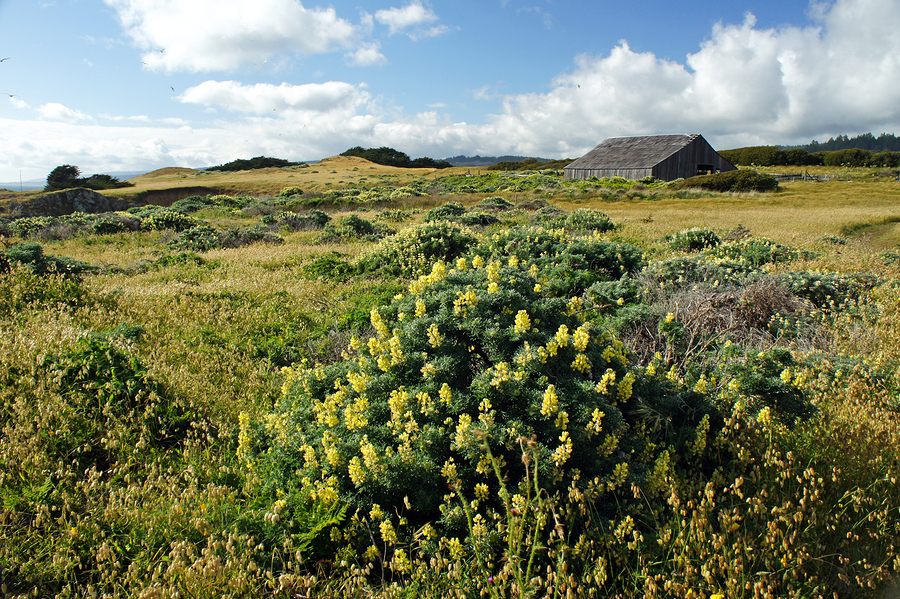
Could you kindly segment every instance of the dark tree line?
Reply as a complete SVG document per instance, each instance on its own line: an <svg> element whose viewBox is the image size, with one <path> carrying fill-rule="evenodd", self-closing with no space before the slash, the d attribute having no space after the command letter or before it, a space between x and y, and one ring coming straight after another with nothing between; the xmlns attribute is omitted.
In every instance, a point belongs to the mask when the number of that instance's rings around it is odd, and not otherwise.
<svg viewBox="0 0 900 599"><path fill-rule="evenodd" d="M303 164L298 162L291 162L287 160L261 156L248 159L239 159L220 165L206 168L206 170L230 172L234 171L249 170L265 168L296 166Z"/></svg>
<svg viewBox="0 0 900 599"><path fill-rule="evenodd" d="M453 165L443 159L439 161L428 157L418 158L411 160L409 156L405 153L389 147L374 148L368 149L356 146L340 154L342 156L354 156L363 158L377 164L405 168L434 168L441 169L450 167Z"/></svg>
<svg viewBox="0 0 900 599"><path fill-rule="evenodd" d="M133 186L134 184L121 181L116 177L105 174L96 174L82 179L79 167L70 165L62 165L55 168L48 176L44 191L55 191L76 188L85 188L95 190L102 190Z"/></svg>

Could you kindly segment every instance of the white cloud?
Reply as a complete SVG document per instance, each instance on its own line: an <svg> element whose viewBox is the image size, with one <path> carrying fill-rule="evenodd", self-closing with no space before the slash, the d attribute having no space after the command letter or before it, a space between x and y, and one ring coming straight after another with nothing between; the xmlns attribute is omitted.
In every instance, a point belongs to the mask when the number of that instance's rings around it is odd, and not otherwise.
<svg viewBox="0 0 900 599"><path fill-rule="evenodd" d="M356 38L356 28L349 22L337 16L334 8L305 8L299 0L257 0L250 6L242 0L103 0L116 11L123 26L136 45L146 51L142 59L151 70L192 71L229 70L246 63L261 63L273 55L285 53L315 54L350 47Z"/></svg>
<svg viewBox="0 0 900 599"><path fill-rule="evenodd" d="M393 7L376 11L374 19L389 28L389 35L404 33L415 40L427 37L432 37L443 34L448 30L446 26L440 25L429 27L422 27L423 25L437 21L439 17L430 9L425 7L419 0L415 1L401 8Z"/></svg>
<svg viewBox="0 0 900 599"><path fill-rule="evenodd" d="M315 113L345 112L347 108L362 108L369 100L369 93L348 83L332 81L328 83L295 85L284 83L280 85L265 84L243 85L239 82L231 81L207 81L185 91L180 98L182 102L213 106L221 106L231 111L270 115L287 110Z"/></svg>
<svg viewBox="0 0 900 599"><path fill-rule="evenodd" d="M387 64L387 59L380 51L380 43L376 42L362 45L354 51L345 55L349 64L356 66L381 66Z"/></svg>
<svg viewBox="0 0 900 599"><path fill-rule="evenodd" d="M72 122L84 120L92 120L91 117L79 111L71 109L59 103L47 103L39 106L38 111L43 118Z"/></svg>

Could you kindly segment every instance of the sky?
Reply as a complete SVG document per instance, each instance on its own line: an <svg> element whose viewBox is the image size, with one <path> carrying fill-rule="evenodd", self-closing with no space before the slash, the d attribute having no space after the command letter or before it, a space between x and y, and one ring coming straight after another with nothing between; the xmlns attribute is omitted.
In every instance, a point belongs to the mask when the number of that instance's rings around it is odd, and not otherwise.
<svg viewBox="0 0 900 599"><path fill-rule="evenodd" d="M839 135L900 133L900 0L721 0L717 2L524 0L291 0L0 0L0 181L44 179L57 165L75 165L86 175L179 166L197 168L262 155L297 161L322 159L353 147L392 147L414 157L519 155L575 159L610 136L700 132L717 150L754 145L802 144Z"/></svg>

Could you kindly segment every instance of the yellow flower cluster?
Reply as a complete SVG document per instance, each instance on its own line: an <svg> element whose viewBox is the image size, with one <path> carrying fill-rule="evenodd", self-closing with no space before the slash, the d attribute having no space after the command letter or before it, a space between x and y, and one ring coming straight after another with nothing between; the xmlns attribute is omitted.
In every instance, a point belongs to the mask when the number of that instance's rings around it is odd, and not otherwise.
<svg viewBox="0 0 900 599"><path fill-rule="evenodd" d="M529 331L531 327L531 321L529 315L527 311L523 309L518 311L515 318L515 322L514 329L517 334L523 334Z"/></svg>
<svg viewBox="0 0 900 599"><path fill-rule="evenodd" d="M408 290L414 295L418 295L428 286L445 279L447 273L444 261L437 261L432 267L430 274L421 276L409 283Z"/></svg>
<svg viewBox="0 0 900 599"><path fill-rule="evenodd" d="M383 320L377 307L373 307L370 313L370 321L379 338L384 338L388 336L389 332L387 327Z"/></svg>
<svg viewBox="0 0 900 599"><path fill-rule="evenodd" d="M427 332L428 334L428 341L432 348L439 348L442 342L442 337L440 334L439 329L436 323L432 323L429 327Z"/></svg>
<svg viewBox="0 0 900 599"><path fill-rule="evenodd" d="M359 457L355 455L350 461L348 467L348 473L353 484L358 488L364 484L366 479L366 475Z"/></svg>
<svg viewBox="0 0 900 599"><path fill-rule="evenodd" d="M569 333L567 325L563 324L558 328L554 338L557 347L567 347L569 340ZM555 352L552 354L555 355Z"/></svg>
<svg viewBox="0 0 900 599"><path fill-rule="evenodd" d="M587 426L588 431L591 436L598 434L602 431L602 422L605 415L606 414L596 407L592 414L592 417L590 422Z"/></svg>
<svg viewBox="0 0 900 599"><path fill-rule="evenodd" d="M510 365L506 362L501 362L492 367L495 372L490 384L494 387L499 387L502 383L510 381L511 376Z"/></svg>
<svg viewBox="0 0 900 599"><path fill-rule="evenodd" d="M585 323L576 330L572 338L573 345L577 351L581 352L585 351L590 340L589 326Z"/></svg>
<svg viewBox="0 0 900 599"><path fill-rule="evenodd" d="M616 373L611 369L607 369L607 370L601 378L601 379L596 386L596 391L602 395L607 395L610 391L610 385L614 384L616 379Z"/></svg>
<svg viewBox="0 0 900 599"><path fill-rule="evenodd" d="M691 454L696 455L703 453L707 444L707 437L710 426L709 414L705 414L697 426L696 431L696 437L694 441L689 444L689 450Z"/></svg>
<svg viewBox="0 0 900 599"><path fill-rule="evenodd" d="M582 373L586 373L590 370L591 364L585 353L579 353L571 365L573 369Z"/></svg>
<svg viewBox="0 0 900 599"><path fill-rule="evenodd" d="M420 298L416 300L416 304L415 315L418 318L423 317L426 313L426 305L424 301Z"/></svg>
<svg viewBox="0 0 900 599"><path fill-rule="evenodd" d="M576 296L571 298L567 305L567 315L571 316L581 311L584 306L583 301L581 297Z"/></svg>
<svg viewBox="0 0 900 599"><path fill-rule="evenodd" d="M569 458L572 452L572 441L568 431L563 431L559 438L561 445L556 448L553 453L552 458L556 466L559 467L563 465Z"/></svg>
<svg viewBox="0 0 900 599"><path fill-rule="evenodd" d="M240 460L249 466L249 459L251 440L249 426L249 413L241 411L239 415L239 427L238 440L237 455Z"/></svg>
<svg viewBox="0 0 900 599"><path fill-rule="evenodd" d="M633 389L633 385L635 381L635 374L629 371L623 378L619 385L617 397L619 401L627 401L632 395Z"/></svg>
<svg viewBox="0 0 900 599"><path fill-rule="evenodd" d="M469 289L465 292L457 292L457 297L454 301L454 314L461 317L465 316L470 306L475 306L479 301L473 289Z"/></svg>
<svg viewBox="0 0 900 599"><path fill-rule="evenodd" d="M548 416L556 413L558 409L558 396L555 389L555 385L550 384L545 391L542 404L541 415Z"/></svg>
<svg viewBox="0 0 900 599"><path fill-rule="evenodd" d="M346 428L351 431L359 430L368 425L368 420L366 416L366 412L369 407L369 399L363 395L360 395L344 410L344 420Z"/></svg>
<svg viewBox="0 0 900 599"><path fill-rule="evenodd" d="M448 404L452 397L452 390L446 382L442 384L442 385L439 391L439 396L441 400L444 404Z"/></svg>
<svg viewBox="0 0 900 599"><path fill-rule="evenodd" d="M391 422L398 422L406 412L409 399L409 394L402 385L399 389L391 391L389 396L388 403L391 413Z"/></svg>

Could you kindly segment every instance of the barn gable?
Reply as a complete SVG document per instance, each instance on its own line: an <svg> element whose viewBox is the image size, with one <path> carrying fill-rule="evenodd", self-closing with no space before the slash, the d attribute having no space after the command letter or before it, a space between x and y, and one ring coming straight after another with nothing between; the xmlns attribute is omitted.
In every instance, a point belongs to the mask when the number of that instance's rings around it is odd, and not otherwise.
<svg viewBox="0 0 900 599"><path fill-rule="evenodd" d="M564 179L585 179L591 177L610 177L617 176L635 180L650 176L667 181L694 176L711 172L736 170L736 168L720 156L700 134L688 135L662 135L608 138L585 155L566 166L564 170Z"/></svg>

